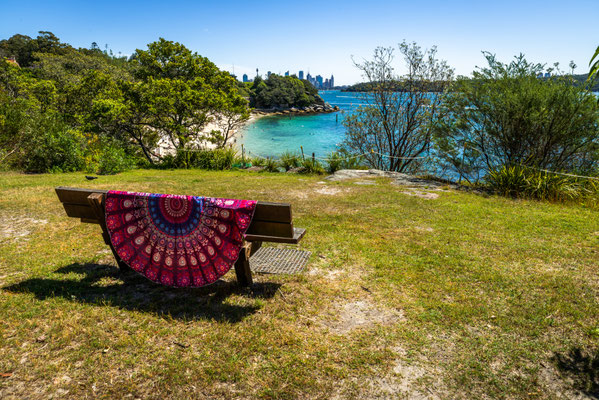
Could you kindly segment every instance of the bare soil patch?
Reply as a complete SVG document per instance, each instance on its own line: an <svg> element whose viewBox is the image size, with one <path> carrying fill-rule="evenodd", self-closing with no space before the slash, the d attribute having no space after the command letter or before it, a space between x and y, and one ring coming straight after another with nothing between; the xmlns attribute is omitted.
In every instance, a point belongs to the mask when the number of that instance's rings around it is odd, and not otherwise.
<svg viewBox="0 0 599 400"><path fill-rule="evenodd" d="M358 300L347 303L338 306L336 311L337 313L337 319L327 323L328 328L334 333L339 334L346 334L356 329L367 328L375 324L381 324L385 325L394 323L405 319L402 310L392 310L376 305L369 301L365 300Z"/></svg>
<svg viewBox="0 0 599 400"><path fill-rule="evenodd" d="M24 238L29 235L32 231L40 226L47 224L48 220L29 218L31 217L15 216L0 216L0 240L5 239L9 239L18 240Z"/></svg>
<svg viewBox="0 0 599 400"><path fill-rule="evenodd" d="M409 190L411 191L402 191L401 193L411 196L417 197L430 200L432 199L436 199L440 196L436 193L419 191L413 190Z"/></svg>

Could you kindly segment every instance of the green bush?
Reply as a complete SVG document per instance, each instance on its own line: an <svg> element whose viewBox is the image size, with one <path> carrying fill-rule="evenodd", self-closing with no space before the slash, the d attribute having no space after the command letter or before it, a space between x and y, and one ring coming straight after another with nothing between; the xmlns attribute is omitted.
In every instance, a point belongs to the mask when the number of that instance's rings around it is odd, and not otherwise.
<svg viewBox="0 0 599 400"><path fill-rule="evenodd" d="M264 166L264 171L271 172L279 172L279 166L277 161L271 158L267 158L265 161Z"/></svg>
<svg viewBox="0 0 599 400"><path fill-rule="evenodd" d="M287 151L280 155L280 163L281 167L285 169L285 171L289 171L290 169L299 167L301 163L300 162L300 157L298 153L292 152Z"/></svg>
<svg viewBox="0 0 599 400"><path fill-rule="evenodd" d="M215 170L220 170L231 169L234 162L236 158L236 151L231 148L225 148L223 149L217 149L210 151L212 158L210 164L210 169Z"/></svg>
<svg viewBox="0 0 599 400"><path fill-rule="evenodd" d="M310 158L306 158L306 159L302 161L302 165L301 165L304 169L303 173L314 174L323 174L325 171L322 165L316 160L314 160Z"/></svg>
<svg viewBox="0 0 599 400"><path fill-rule="evenodd" d="M211 170L220 170L231 169L237 158L235 150L231 148L223 148L225 149L202 150L178 150L176 156L172 157L168 156L163 159L163 167L168 168L197 168Z"/></svg>
<svg viewBox="0 0 599 400"><path fill-rule="evenodd" d="M341 162L340 169L367 169L368 167L365 162L364 157L360 155L356 155L352 153L345 147L341 147L338 151L339 156L342 160Z"/></svg>
<svg viewBox="0 0 599 400"><path fill-rule="evenodd" d="M257 167L264 166L266 160L260 157L255 157L251 159L251 164L254 166L259 166Z"/></svg>
<svg viewBox="0 0 599 400"><path fill-rule="evenodd" d="M591 179L578 178L550 173L515 164L514 166L504 166L490 171L486 178L487 185L495 192L501 195L518 198L528 198L541 200L562 201L580 200L590 198L596 198L599 194L599 183Z"/></svg>
<svg viewBox="0 0 599 400"><path fill-rule="evenodd" d="M337 152L334 151L329 154L327 158L328 166L327 171L330 173L334 173L339 170L342 169L343 159L341 155Z"/></svg>
<svg viewBox="0 0 599 400"><path fill-rule="evenodd" d="M99 160L97 173L101 175L110 175L122 172L131 169L134 165L133 159L126 153L124 148L118 143L112 143L103 147Z"/></svg>
<svg viewBox="0 0 599 400"><path fill-rule="evenodd" d="M53 116L40 116L37 120L33 121L30 130L27 135L28 137L24 145L24 154L22 160L22 168L27 172L41 173L46 172L69 172L81 170L84 166L83 149L83 138L79 133L70 129Z"/></svg>

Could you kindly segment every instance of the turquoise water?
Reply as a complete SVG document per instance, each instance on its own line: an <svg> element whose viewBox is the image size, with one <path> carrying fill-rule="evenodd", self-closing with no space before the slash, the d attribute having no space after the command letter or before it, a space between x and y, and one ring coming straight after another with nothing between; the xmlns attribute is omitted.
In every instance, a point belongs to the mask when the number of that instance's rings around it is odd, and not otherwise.
<svg viewBox="0 0 599 400"><path fill-rule="evenodd" d="M342 122L345 113L350 112L361 104L360 94L335 91L320 91L319 93L324 100L334 106L339 106L340 112L302 116L273 116L263 117L245 127L237 137L237 147L243 144L247 152L251 155L258 155L264 157L277 157L285 151L295 151L299 153L302 145L307 156L313 153L318 157L322 157L337 149L337 145L343 141L345 133L345 129Z"/></svg>
<svg viewBox="0 0 599 400"><path fill-rule="evenodd" d="M313 153L318 157L323 157L336 149L338 144L344 140L345 130L342 122L344 114L354 110L363 103L362 94L336 91L320 91L319 93L324 100L334 106L340 106L341 112L303 116L270 116L261 118L245 127L238 135L236 144L239 149L242 143L250 156L277 157L285 151L293 151L300 152L300 146L304 147L304 153L309 156Z"/></svg>

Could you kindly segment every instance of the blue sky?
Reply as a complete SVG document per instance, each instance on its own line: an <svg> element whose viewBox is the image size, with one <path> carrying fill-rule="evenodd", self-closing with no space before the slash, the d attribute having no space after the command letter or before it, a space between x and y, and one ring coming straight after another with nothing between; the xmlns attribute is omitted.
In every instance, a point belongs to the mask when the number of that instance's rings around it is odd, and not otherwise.
<svg viewBox="0 0 599 400"><path fill-rule="evenodd" d="M504 62L522 51L530 61L552 64L557 61L565 68L571 59L578 65L577 73L587 73L589 60L599 42L599 0L559 2L555 1L412 1L266 1L253 3L246 1L104 1L100 2L74 1L53 2L32 0L24 3L11 0L0 0L0 40L18 33L35 36L39 30L50 30L62 40L78 47L89 47L94 40L103 48L106 43L116 53L129 54L160 37L179 42L209 58L222 68L232 70L239 76L246 72L253 77L257 66L262 74L268 70L279 73L302 70L327 77L334 73L337 84L350 84L362 80L359 71L353 66L351 56L368 59L376 46L395 46L403 40L415 41L424 48L437 44L439 57L448 61L458 74L467 75L478 65L485 65L481 50L492 51ZM401 73L401 62L397 59L397 67Z"/></svg>

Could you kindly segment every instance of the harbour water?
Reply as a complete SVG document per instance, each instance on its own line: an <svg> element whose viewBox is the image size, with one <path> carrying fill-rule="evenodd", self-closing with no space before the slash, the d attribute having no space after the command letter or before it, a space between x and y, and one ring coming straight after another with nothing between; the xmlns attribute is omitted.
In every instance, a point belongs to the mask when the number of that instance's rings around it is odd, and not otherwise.
<svg viewBox="0 0 599 400"><path fill-rule="evenodd" d="M344 116L357 108L362 102L362 95L358 93L335 91L319 91L320 96L328 103L341 108L339 112L324 114L289 116L268 116L260 118L247 126L237 135L237 146L243 145L250 156L277 157L285 151L299 152L302 145L306 156L314 153L318 157L323 157L336 149L338 144L344 140L345 129L342 123Z"/></svg>
<svg viewBox="0 0 599 400"><path fill-rule="evenodd" d="M320 91L319 93L326 102L334 106L339 106L340 111L334 113L299 116L271 116L263 117L245 127L237 136L236 144L239 149L242 143L250 156L272 157L276 158L285 151L299 152L302 145L306 156L315 153L316 157L325 157L332 151L336 150L338 145L344 140L345 130L342 121L345 116L353 111L363 103L363 94L359 93L335 91Z"/></svg>

